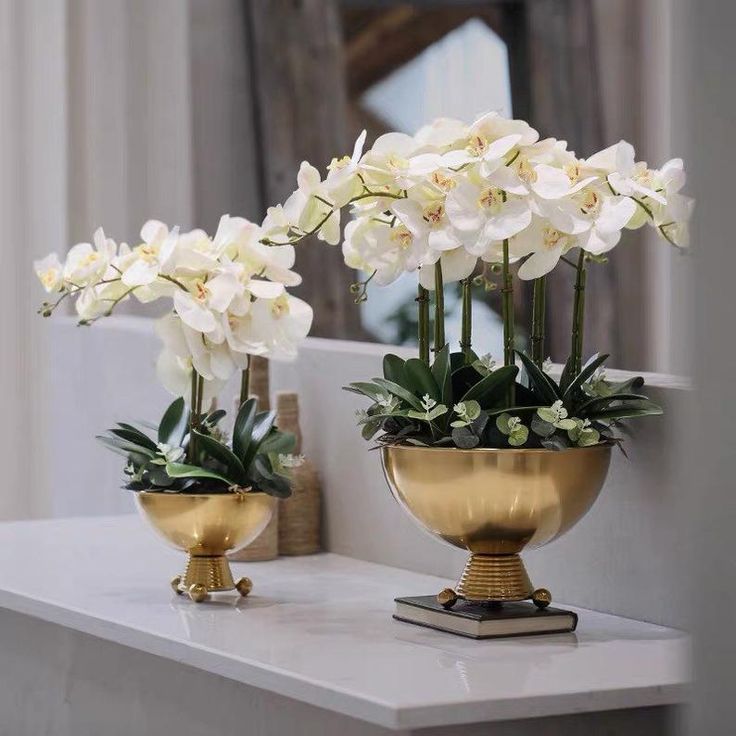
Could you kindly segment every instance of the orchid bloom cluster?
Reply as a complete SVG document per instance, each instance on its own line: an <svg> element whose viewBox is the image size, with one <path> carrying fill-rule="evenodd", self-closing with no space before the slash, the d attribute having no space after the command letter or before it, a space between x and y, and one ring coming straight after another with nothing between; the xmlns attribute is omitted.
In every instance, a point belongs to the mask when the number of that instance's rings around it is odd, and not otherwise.
<svg viewBox="0 0 736 736"><path fill-rule="evenodd" d="M671 159L659 170L637 161L633 147L624 140L585 159L568 150L566 142L551 138L540 140L538 132L522 120L506 119L491 111L469 125L455 119L439 119L411 136L395 132L380 136L369 150L363 152L365 132L358 138L352 156L333 160L323 181L316 168L303 161L297 178L298 188L284 204L270 209L263 225L264 243L292 244L311 233L332 245L341 241L340 210L350 204L354 218L344 227L343 252L347 265L370 274L377 284L388 285L403 273L418 271L422 287L434 290L436 269L428 267L440 262L444 282L464 280L482 263L501 264L505 243L509 261L522 261L518 274L521 279L536 279L548 273L574 247L596 258L618 245L623 228L635 229L649 222L663 239L680 248L687 245L687 224L693 201L680 193L685 181L682 159Z"/></svg>
<svg viewBox="0 0 736 736"><path fill-rule="evenodd" d="M111 313L117 305L132 297L143 303L163 299L170 300L172 310L157 323L157 330L165 345L158 361L159 378L172 393L186 396L193 369L205 382L206 392L214 396L222 384L238 369L246 369L250 355L286 360L295 357L298 343L309 333L313 310L303 301L287 293L286 287L299 285L301 277L292 270L296 256L292 245L268 246L261 242L264 236L260 227L242 218L223 215L214 238L198 228L184 233L153 219L143 224L140 243L131 248L125 243L117 244L99 228L95 233L93 243L80 243L70 249L63 263L55 253L33 264L46 293L55 294L55 301L44 303L39 311L47 317L67 298L73 298L80 324L89 324Z"/></svg>

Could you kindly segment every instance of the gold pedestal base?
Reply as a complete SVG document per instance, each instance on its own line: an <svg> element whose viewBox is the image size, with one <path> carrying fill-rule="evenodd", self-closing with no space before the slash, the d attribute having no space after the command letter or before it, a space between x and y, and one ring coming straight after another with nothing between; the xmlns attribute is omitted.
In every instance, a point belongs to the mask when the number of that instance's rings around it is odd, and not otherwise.
<svg viewBox="0 0 736 736"><path fill-rule="evenodd" d="M218 592L236 590L244 597L252 591L252 583L249 578L241 578L235 583L228 562L224 555L190 555L184 576L176 576L171 582L172 589L178 594L188 594L191 600L198 602L205 601L211 592Z"/></svg>
<svg viewBox="0 0 736 736"><path fill-rule="evenodd" d="M531 599L540 608L545 608L551 601L551 594L545 589L534 590L521 557L517 554L494 555L471 553L459 582L455 590L449 588L442 591L437 595L438 603L449 609L460 599L479 602L499 603Z"/></svg>

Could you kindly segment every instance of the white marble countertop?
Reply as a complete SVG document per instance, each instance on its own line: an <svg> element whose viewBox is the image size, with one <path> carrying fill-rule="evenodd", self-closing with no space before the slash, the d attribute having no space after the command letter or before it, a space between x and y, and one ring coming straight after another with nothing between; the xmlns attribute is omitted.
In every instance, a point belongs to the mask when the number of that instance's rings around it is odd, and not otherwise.
<svg viewBox="0 0 736 736"><path fill-rule="evenodd" d="M394 596L434 593L446 585L446 580L330 554L291 558L262 563L233 563L234 574L252 577L255 589L246 602L233 598L196 605L172 593L167 582L183 568L185 556L162 545L136 516L0 523L0 606L331 710L391 728L413 728L677 703L684 699L688 638L679 631L577 608L581 619L576 634L478 642L394 621L391 617Z"/></svg>

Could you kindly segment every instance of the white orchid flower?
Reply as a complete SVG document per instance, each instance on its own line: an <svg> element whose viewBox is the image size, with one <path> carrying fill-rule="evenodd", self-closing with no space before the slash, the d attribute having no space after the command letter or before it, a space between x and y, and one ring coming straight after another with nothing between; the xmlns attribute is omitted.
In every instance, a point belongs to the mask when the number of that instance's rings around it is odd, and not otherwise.
<svg viewBox="0 0 736 736"><path fill-rule="evenodd" d="M454 250L443 252L439 260L442 268L443 280L445 284L460 281L468 277L474 271L478 258L471 254L462 246ZM419 269L419 282L425 288L431 291L435 290L435 278L433 266L429 265Z"/></svg>
<svg viewBox="0 0 736 736"><path fill-rule="evenodd" d="M190 398L192 367L191 358L183 358L165 348L159 354L156 365L157 377L166 390L176 396L183 396L187 402ZM203 402L206 407L222 391L226 381L216 380L204 380Z"/></svg>
<svg viewBox="0 0 736 736"><path fill-rule="evenodd" d="M283 205L283 211L292 227L297 229L303 233L311 232L318 228L316 237L332 245L338 244L340 237L340 212L339 208L322 181L318 170L306 161L302 161L297 177L298 187Z"/></svg>
<svg viewBox="0 0 736 736"><path fill-rule="evenodd" d="M406 198L397 200L391 205L391 210L412 236L412 243L416 242L417 250L428 249L436 254L435 258L429 257L431 262L436 261L441 252L458 248L462 243L461 239L447 216L444 200L440 198L432 199L423 202Z"/></svg>
<svg viewBox="0 0 736 736"><path fill-rule="evenodd" d="M417 142L410 136L402 133L392 132L380 136L375 142L373 146L363 157L360 163L360 169L370 187L383 187L387 190L396 189L400 190L411 187L414 183L414 177L418 175L411 168L410 160L418 148Z"/></svg>
<svg viewBox="0 0 736 736"><path fill-rule="evenodd" d="M340 159L334 158L328 166L328 173L324 183L325 189L337 207L344 207L360 190L362 185L358 177L359 169L359 164L363 154L363 149L366 138L366 130L363 130L355 142L351 157L346 156Z"/></svg>
<svg viewBox="0 0 736 736"><path fill-rule="evenodd" d="M244 317L229 316L229 332L225 332L228 343L234 350L264 355L275 360L293 360L296 356L298 344L305 338L312 326L313 312L307 302L285 293L275 299L258 299L253 302L249 311Z"/></svg>
<svg viewBox="0 0 736 736"><path fill-rule="evenodd" d="M468 127L466 123L457 119L449 118L438 118L431 123L424 126L418 130L414 137L415 142L422 148L427 148L444 150L462 142L468 138Z"/></svg>
<svg viewBox="0 0 736 736"><path fill-rule="evenodd" d="M44 289L48 293L60 291L64 286L63 267L56 253L52 253L42 259L34 261L34 270Z"/></svg>
<svg viewBox="0 0 736 736"><path fill-rule="evenodd" d="M118 265L122 272L122 280L125 285L131 287L148 285L154 282L169 263L173 255L178 242L179 230L177 226L170 231L164 223L156 220L149 220L143 226L140 233L143 243L135 247Z"/></svg>
<svg viewBox="0 0 736 736"><path fill-rule="evenodd" d="M465 248L473 255L482 256L493 242L501 241L512 237L528 227L532 219L532 213L528 203L523 199L508 194L501 188L493 185L493 174L490 180L481 184L475 183L467 179L462 181L448 193L445 205L448 217L453 226L458 230L466 243Z"/></svg>
<svg viewBox="0 0 736 736"><path fill-rule="evenodd" d="M546 219L535 216L529 227L511 239L509 243L509 250L517 258L530 255L520 268L518 274L523 281L538 278L550 272L557 264L562 256L577 245L577 236L563 232L552 226Z"/></svg>
<svg viewBox="0 0 736 736"><path fill-rule="evenodd" d="M94 245L87 243L80 243L72 247L67 255L63 270L64 281L74 286L81 287L97 282L107 271L109 266L116 254L117 247L112 239L106 238L102 228L98 228L94 235Z"/></svg>
<svg viewBox="0 0 736 736"><path fill-rule="evenodd" d="M609 183L616 194L648 197L661 204L666 204L666 200L653 186L653 173L647 166L645 162L635 162L635 148L629 143L622 140L617 143L593 155L584 162L586 168L597 170L606 174Z"/></svg>

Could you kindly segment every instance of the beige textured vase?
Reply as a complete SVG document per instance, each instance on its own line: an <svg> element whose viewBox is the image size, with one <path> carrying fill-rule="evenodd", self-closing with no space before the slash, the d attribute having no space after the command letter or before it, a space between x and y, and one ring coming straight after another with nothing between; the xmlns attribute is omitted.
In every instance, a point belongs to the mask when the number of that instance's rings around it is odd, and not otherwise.
<svg viewBox="0 0 736 736"><path fill-rule="evenodd" d="M292 496L281 502L278 529L279 553L283 555L306 555L321 551L321 493L318 476L314 467L307 459L303 464L293 470L292 481ZM277 395L276 407L277 411L277 425L282 431L294 433L297 441L294 453L300 453L302 449L302 440L299 417L298 394L280 391Z"/></svg>
<svg viewBox="0 0 736 736"><path fill-rule="evenodd" d="M231 555L231 559L238 561L262 561L274 559L279 555L278 527L279 523L279 508L280 504L276 499L272 499L274 508L272 518L261 534L248 546ZM250 395L258 399L259 411L270 410L269 367L268 360L259 356L251 356Z"/></svg>

